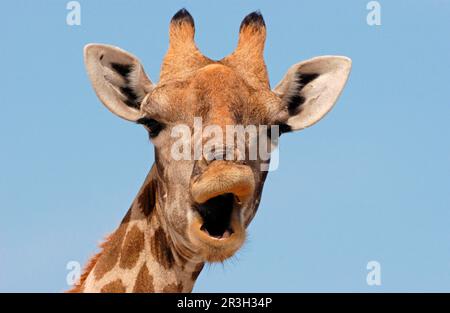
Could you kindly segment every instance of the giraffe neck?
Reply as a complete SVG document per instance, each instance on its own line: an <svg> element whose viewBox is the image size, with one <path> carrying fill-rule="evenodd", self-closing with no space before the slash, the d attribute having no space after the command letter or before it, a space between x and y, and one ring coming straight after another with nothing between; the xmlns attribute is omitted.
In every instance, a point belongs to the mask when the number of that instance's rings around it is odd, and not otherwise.
<svg viewBox="0 0 450 313"><path fill-rule="evenodd" d="M175 248L161 216L156 207L158 205L156 189L157 180L154 166L153 167L123 220L115 232L110 235L102 246L102 251L92 258L88 264L77 286L70 291L77 292L190 292L204 264L201 260L183 257Z"/></svg>

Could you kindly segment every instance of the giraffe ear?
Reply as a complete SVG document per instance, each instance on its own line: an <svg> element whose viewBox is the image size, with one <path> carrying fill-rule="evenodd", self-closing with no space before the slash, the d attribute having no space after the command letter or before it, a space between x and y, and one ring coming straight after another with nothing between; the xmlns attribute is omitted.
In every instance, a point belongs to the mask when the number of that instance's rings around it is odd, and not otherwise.
<svg viewBox="0 0 450 313"><path fill-rule="evenodd" d="M97 44L90 44L84 47L84 58L87 72L96 93L99 98L108 109L115 114L127 120L134 121L138 120L141 116L140 110L142 101L146 95L152 90L153 84L146 75L140 61L134 56L123 50L113 46Z"/></svg>
<svg viewBox="0 0 450 313"><path fill-rule="evenodd" d="M292 66L282 80L273 91L281 98L283 111L287 111L287 120L283 122L287 125L287 130L296 130L303 129L312 125L318 121L330 111L336 102L344 87L351 69L351 61L349 58L340 56L322 56L298 63Z"/></svg>

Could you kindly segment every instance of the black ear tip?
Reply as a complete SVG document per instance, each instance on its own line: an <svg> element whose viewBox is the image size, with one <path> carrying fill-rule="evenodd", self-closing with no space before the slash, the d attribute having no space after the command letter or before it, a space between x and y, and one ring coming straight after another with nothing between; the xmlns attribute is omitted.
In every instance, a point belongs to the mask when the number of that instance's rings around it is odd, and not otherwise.
<svg viewBox="0 0 450 313"><path fill-rule="evenodd" d="M184 8L182 8L172 17L171 21L172 23L175 22L181 23L182 22L186 22L192 25L194 25L194 21L193 18L189 12Z"/></svg>
<svg viewBox="0 0 450 313"><path fill-rule="evenodd" d="M259 27L265 27L265 23L262 15L260 11L258 10L249 14L245 17L241 23L240 29L241 29L248 26L252 24Z"/></svg>

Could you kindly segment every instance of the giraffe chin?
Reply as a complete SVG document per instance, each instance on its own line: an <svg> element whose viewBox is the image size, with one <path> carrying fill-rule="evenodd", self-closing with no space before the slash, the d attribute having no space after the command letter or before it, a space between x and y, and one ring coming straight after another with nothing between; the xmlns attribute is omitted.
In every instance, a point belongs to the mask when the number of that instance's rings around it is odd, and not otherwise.
<svg viewBox="0 0 450 313"><path fill-rule="evenodd" d="M233 210L230 226L229 234L225 234L220 237L211 235L203 229L203 220L199 214L194 214L194 218L189 227L188 233L192 244L198 249L200 255L208 262L221 262L233 256L245 241L246 234L245 229L241 223L237 210Z"/></svg>

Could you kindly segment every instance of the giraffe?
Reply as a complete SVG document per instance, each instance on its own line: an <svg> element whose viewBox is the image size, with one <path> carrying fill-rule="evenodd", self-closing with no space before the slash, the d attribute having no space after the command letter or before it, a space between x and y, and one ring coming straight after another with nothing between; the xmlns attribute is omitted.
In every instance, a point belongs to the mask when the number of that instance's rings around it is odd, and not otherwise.
<svg viewBox="0 0 450 313"><path fill-rule="evenodd" d="M155 84L148 78L139 60L131 54L114 46L99 44L89 44L83 49L87 72L97 96L110 111L124 119L143 126L147 130L155 152L155 161L135 199L119 226L101 245L101 251L89 260L79 281L69 292L191 292L197 278L206 262L221 262L235 254L245 241L247 228L258 208L267 170L260 170L263 159L222 158L227 145L215 150L211 158L175 160L170 153L175 141L171 133L176 125L183 124L192 129L194 117L201 117L204 125L217 125L223 129L228 125L276 125L281 133L293 132L311 126L329 112L337 100L348 78L351 67L351 59L341 56L322 56L298 63L290 67L283 79L273 90L270 86L263 54L266 36L266 26L260 11L250 13L241 22L237 47L229 56L217 61L208 58L201 53L194 42L194 20L187 10L181 9L171 19L169 30L169 47L162 63L159 82Z"/></svg>

